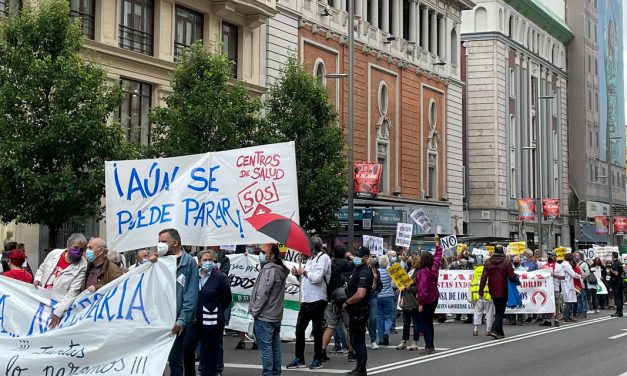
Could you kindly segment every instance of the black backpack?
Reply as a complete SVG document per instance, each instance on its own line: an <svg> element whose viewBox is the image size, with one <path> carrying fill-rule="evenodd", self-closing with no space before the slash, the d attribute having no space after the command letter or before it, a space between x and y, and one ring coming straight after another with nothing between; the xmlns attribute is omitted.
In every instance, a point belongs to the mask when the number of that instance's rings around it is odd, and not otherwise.
<svg viewBox="0 0 627 376"><path fill-rule="evenodd" d="M327 301L331 302L333 299L333 294L336 289L344 287L346 281L345 277L342 273L341 268L337 264L332 262L331 269L331 275L329 280L327 283Z"/></svg>
<svg viewBox="0 0 627 376"><path fill-rule="evenodd" d="M377 294L381 292L383 287L381 282L380 273L377 268L371 267L370 267L373 277L373 284L372 293L376 293Z"/></svg>

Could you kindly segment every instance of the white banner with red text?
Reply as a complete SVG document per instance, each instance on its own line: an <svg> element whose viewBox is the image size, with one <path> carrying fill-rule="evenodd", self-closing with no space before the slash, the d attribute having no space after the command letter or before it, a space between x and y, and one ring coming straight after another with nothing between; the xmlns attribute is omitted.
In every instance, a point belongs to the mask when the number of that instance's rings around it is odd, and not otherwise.
<svg viewBox="0 0 627 376"><path fill-rule="evenodd" d="M17 376L98 375L116 376L141 375L151 376L163 374L174 338L170 333L176 319L176 296L175 269L176 261L174 257L161 257L157 263L147 263L136 268L94 293L87 291L80 294L63 316L57 329L49 329L48 323L52 315L52 309L59 299L47 290L6 277L0 277L0 355L0 369L3 375Z"/></svg>
<svg viewBox="0 0 627 376"><path fill-rule="evenodd" d="M521 284L518 288L522 298L523 307L514 309L507 308L506 314L527 314L554 313L555 309L555 302L553 290L553 279L548 271L535 271L533 272L515 272L519 277ZM468 293L473 277L473 270L440 270L438 282L439 295L439 299L436 313L447 314L468 314L474 312L474 307L468 300Z"/></svg>

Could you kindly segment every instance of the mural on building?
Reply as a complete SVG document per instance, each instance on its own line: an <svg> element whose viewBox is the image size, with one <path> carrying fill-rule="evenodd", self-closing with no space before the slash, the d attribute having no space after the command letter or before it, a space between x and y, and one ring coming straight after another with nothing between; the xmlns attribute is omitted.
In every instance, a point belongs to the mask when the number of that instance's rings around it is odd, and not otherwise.
<svg viewBox="0 0 627 376"><path fill-rule="evenodd" d="M599 25L601 36L599 43L599 73L600 89L599 97L600 135L601 141L600 156L601 160L606 161L606 131L610 131L610 152L612 164L625 167L625 126L623 81L623 42L622 38L623 32L622 5L620 0L599 1Z"/></svg>

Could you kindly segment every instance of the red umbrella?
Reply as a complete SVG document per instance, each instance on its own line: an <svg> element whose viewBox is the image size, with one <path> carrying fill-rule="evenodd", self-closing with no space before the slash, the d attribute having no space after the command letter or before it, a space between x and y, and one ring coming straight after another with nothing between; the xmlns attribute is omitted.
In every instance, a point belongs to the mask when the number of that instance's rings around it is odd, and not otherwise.
<svg viewBox="0 0 627 376"><path fill-rule="evenodd" d="M292 220L284 216L273 213L266 213L252 216L246 219L256 230L272 238L278 242L283 244L288 248L293 249L307 256L310 256L313 245L310 238L302 228Z"/></svg>

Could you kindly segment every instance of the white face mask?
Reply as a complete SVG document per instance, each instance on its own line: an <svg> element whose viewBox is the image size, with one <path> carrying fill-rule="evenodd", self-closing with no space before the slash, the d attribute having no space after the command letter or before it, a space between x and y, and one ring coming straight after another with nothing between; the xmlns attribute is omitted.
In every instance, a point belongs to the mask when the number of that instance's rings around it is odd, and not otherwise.
<svg viewBox="0 0 627 376"><path fill-rule="evenodd" d="M168 252L168 244L163 242L159 242L157 246L157 251L159 256L165 256Z"/></svg>

